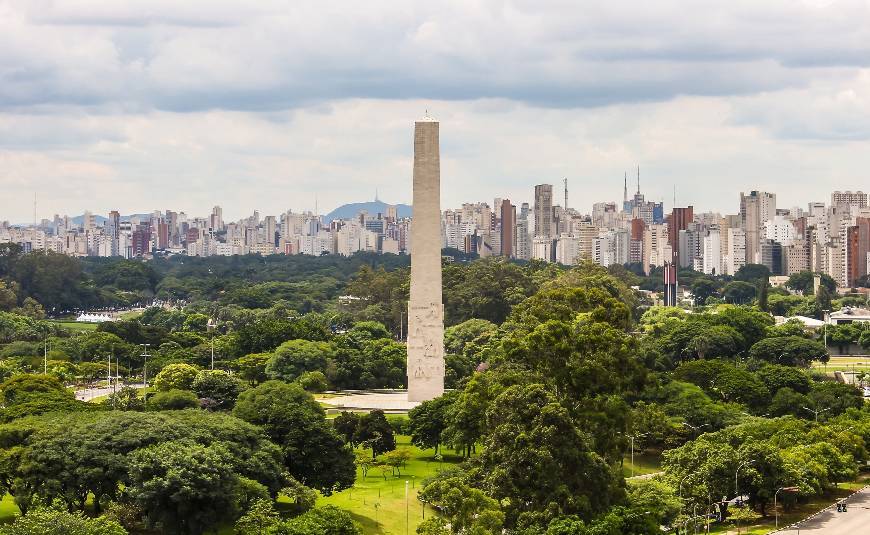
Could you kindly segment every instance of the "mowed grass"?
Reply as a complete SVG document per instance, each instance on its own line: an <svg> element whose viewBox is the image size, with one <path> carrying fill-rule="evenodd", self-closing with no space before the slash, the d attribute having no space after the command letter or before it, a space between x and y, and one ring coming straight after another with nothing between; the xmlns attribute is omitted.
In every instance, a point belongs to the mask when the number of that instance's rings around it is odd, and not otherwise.
<svg viewBox="0 0 870 535"><path fill-rule="evenodd" d="M385 475L377 466L369 470L367 477L363 477L362 471L358 469L356 483L352 489L345 490L328 497L320 497L317 502L317 506L334 505L348 512L361 527L365 535L415 534L417 525L423 520L424 514L427 518L435 513L432 508L423 506L417 499L417 494L420 489L422 480L442 470L448 469L462 462L461 456L452 455L452 450L442 450L443 461L434 461L434 449L422 450L412 445L408 436L396 435L397 448L408 448L412 457L401 471L401 475L392 475L388 470ZM406 498L405 487L408 482L408 493Z"/></svg>
<svg viewBox="0 0 870 535"><path fill-rule="evenodd" d="M661 471L661 456L654 454L640 454L636 452L634 458L634 469L632 474L631 455L625 455L623 462L623 476L627 478L629 477L649 474Z"/></svg>
<svg viewBox="0 0 870 535"><path fill-rule="evenodd" d="M5 524L13 522L16 517L20 515L20 511L18 507L14 502L14 498L10 495L6 493L0 501L0 524Z"/></svg>
<svg viewBox="0 0 870 535"><path fill-rule="evenodd" d="M72 321L53 321L53 323L70 330L77 331L96 331L98 324L94 323L87 323Z"/></svg>
<svg viewBox="0 0 870 535"><path fill-rule="evenodd" d="M814 369L831 373L838 371L853 371L857 372L866 371L870 371L870 357L866 356L860 357L831 357L829 363L813 362Z"/></svg>

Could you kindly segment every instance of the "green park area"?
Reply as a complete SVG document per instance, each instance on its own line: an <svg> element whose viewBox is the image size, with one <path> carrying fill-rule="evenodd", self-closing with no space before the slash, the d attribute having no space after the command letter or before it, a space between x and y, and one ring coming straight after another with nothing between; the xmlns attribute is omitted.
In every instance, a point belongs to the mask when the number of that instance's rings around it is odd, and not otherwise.
<svg viewBox="0 0 870 535"><path fill-rule="evenodd" d="M363 475L362 469L358 468L356 482L352 488L318 499L317 505L334 505L348 512L361 527L365 534L396 534L415 533L416 527L423 519L435 513L432 508L423 506L417 499L417 494L421 487L421 481L430 476L459 464L462 460L460 456L447 453L440 460L436 459L434 449L420 449L410 443L410 436L396 435L396 444L398 449L407 448L411 457L397 475L390 470L383 471L376 466L369 469L367 475ZM406 481L408 489L407 497L405 491Z"/></svg>
<svg viewBox="0 0 870 535"><path fill-rule="evenodd" d="M824 371L830 374L836 371L855 372L870 372L870 356L855 356L853 357L831 357L828 363L817 362L813 363L813 368L817 370Z"/></svg>
<svg viewBox="0 0 870 535"><path fill-rule="evenodd" d="M72 331L96 331L98 324L96 323L89 323L73 321L51 321L56 325Z"/></svg>

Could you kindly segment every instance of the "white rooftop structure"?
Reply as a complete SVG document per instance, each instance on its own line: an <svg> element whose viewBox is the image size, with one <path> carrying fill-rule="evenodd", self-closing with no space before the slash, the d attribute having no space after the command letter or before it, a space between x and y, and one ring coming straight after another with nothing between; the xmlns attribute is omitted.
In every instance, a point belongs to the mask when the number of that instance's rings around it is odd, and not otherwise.
<svg viewBox="0 0 870 535"><path fill-rule="evenodd" d="M829 314L829 322L833 324L841 324L860 322L870 322L870 310L862 308L845 307L842 309Z"/></svg>
<svg viewBox="0 0 870 535"><path fill-rule="evenodd" d="M114 320L108 315L106 314L99 314L81 313L76 319L77 322L94 323L100 323Z"/></svg>

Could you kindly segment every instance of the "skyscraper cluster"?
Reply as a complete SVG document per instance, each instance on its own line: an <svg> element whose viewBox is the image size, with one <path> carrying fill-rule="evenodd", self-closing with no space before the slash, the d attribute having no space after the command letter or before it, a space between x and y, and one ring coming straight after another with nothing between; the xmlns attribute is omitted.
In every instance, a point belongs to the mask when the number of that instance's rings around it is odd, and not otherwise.
<svg viewBox="0 0 870 535"><path fill-rule="evenodd" d="M674 206L666 213L662 202L648 201L640 189L639 172L635 194L629 195L626 177L622 202L595 202L588 214L567 206L567 182L562 193L552 184L537 184L531 191L531 203L495 197L493 203L471 202L441 212L442 246L483 257L501 256L522 260L537 259L571 265L585 258L606 266L614 264L640 264L648 272L652 267L672 265L713 274L733 274L746 264L764 264L777 276L809 270L828 274L842 286L849 286L868 272L870 261L870 211L864 191L834 191L828 202L814 201L803 207L778 207L776 193L761 191L740 192L735 198L734 213L700 212L693 206ZM194 256L258 254L351 255L358 251L399 254L412 252L410 233L412 218L398 218L395 206L388 206L380 213L360 212L351 218L328 221L315 212L290 212L262 217L256 211L249 217L233 222L224 221L222 208L216 206L208 217L192 217L170 210L127 216L114 211L101 218L89 212L78 218L56 216L33 225L0 224L0 242L17 242L27 251L44 249L77 256L112 256L147 258L155 254L184 254Z"/></svg>
<svg viewBox="0 0 870 535"><path fill-rule="evenodd" d="M397 254L408 250L410 219L398 219L395 207L387 206L383 213L371 214L362 211L353 218L325 222L322 216L312 213L287 211L279 216L269 215L263 217L256 211L249 217L231 223L224 220L222 207L216 205L208 217L188 217L185 213L169 210L123 217L116 211L112 211L105 217L100 218L89 212L78 218L56 216L32 226L14 226L0 222L0 243L12 242L21 245L25 251L48 250L74 256L91 256L135 258L149 258L156 254L200 256L259 254L306 254L311 255L336 254L348 256L360 251Z"/></svg>

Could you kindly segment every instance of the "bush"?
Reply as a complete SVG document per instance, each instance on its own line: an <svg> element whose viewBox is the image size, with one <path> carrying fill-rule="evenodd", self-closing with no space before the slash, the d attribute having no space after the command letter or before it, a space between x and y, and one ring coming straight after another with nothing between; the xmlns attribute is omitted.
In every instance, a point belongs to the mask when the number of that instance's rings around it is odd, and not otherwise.
<svg viewBox="0 0 870 535"><path fill-rule="evenodd" d="M71 513L63 510L50 508L37 508L30 511L26 515L18 517L13 524L0 528L0 535L38 535L56 533L86 535L126 535L127 531L117 522L104 517L94 518L89 518L81 512Z"/></svg>
<svg viewBox="0 0 870 535"><path fill-rule="evenodd" d="M159 392L149 397L147 404L147 408L154 411L177 410L200 407L199 400L194 393L186 390L173 389L165 392Z"/></svg>

